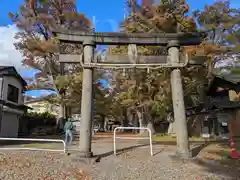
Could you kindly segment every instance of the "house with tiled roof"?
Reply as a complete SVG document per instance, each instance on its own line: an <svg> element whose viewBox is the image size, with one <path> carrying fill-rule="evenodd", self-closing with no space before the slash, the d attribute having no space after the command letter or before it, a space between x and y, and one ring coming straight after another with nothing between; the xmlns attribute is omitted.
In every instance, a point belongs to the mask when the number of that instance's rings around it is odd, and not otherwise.
<svg viewBox="0 0 240 180"><path fill-rule="evenodd" d="M0 66L0 137L18 137L19 121L19 119L23 113L24 113L27 108L24 104L23 98L23 94L26 89L27 84L25 81L19 74L13 66Z"/></svg>

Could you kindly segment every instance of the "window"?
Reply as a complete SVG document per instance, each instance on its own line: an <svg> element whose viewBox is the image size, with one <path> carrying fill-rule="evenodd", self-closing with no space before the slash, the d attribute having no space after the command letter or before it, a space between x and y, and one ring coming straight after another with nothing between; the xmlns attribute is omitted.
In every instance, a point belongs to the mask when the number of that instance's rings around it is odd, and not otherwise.
<svg viewBox="0 0 240 180"><path fill-rule="evenodd" d="M7 100L13 102L18 103L19 93L19 89L14 86L9 84L8 87L8 89Z"/></svg>

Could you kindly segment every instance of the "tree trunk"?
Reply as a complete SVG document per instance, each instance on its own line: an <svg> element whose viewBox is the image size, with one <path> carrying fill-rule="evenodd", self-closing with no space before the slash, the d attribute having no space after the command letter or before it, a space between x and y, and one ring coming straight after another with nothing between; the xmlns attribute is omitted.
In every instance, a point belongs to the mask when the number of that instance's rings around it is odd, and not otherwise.
<svg viewBox="0 0 240 180"><path fill-rule="evenodd" d="M104 131L106 131L104 132L109 131L108 126L108 119L105 119L104 124Z"/></svg>
<svg viewBox="0 0 240 180"><path fill-rule="evenodd" d="M138 117L139 123L139 127L146 127L146 125L144 121L142 112L141 112L137 109L136 108L136 113ZM144 133L145 130L140 130L140 134Z"/></svg>
<svg viewBox="0 0 240 180"><path fill-rule="evenodd" d="M104 129L105 123L105 115L99 115L101 116L100 125L100 130L103 131L104 131L105 127Z"/></svg>
<svg viewBox="0 0 240 180"><path fill-rule="evenodd" d="M147 124L147 129L148 127L151 131L151 134L155 134L155 130L152 117L150 116L148 107L146 105L144 109L145 111L145 117Z"/></svg>
<svg viewBox="0 0 240 180"><path fill-rule="evenodd" d="M130 124L134 125L134 118L133 120L134 116L131 112L128 112L128 120L129 124Z"/></svg>
<svg viewBox="0 0 240 180"><path fill-rule="evenodd" d="M65 114L65 108L63 104L60 104L59 109L59 116L57 117L61 118L64 118Z"/></svg>
<svg viewBox="0 0 240 180"><path fill-rule="evenodd" d="M125 127L128 127L129 122L128 117L127 109L125 107L123 112L124 114L123 125L121 126ZM125 131L127 130L122 130Z"/></svg>
<svg viewBox="0 0 240 180"><path fill-rule="evenodd" d="M168 135L173 136L175 137L176 135L176 131L174 122L174 118L172 113L169 113L167 117L167 121L169 122L168 129Z"/></svg>
<svg viewBox="0 0 240 180"><path fill-rule="evenodd" d="M156 132L152 121L153 120L148 121L147 128L149 128L150 129L152 134L156 134L154 133Z"/></svg>
<svg viewBox="0 0 240 180"><path fill-rule="evenodd" d="M59 108L59 112L58 117L56 121L56 123L57 131L62 130L64 126L65 111L65 108L63 104L60 104Z"/></svg>
<svg viewBox="0 0 240 180"><path fill-rule="evenodd" d="M133 114L132 117L132 122L134 126L135 127L139 127L139 123L138 118L136 114Z"/></svg>
<svg viewBox="0 0 240 180"><path fill-rule="evenodd" d="M174 137L176 136L176 130L174 122L169 122L168 131L168 135L170 135Z"/></svg>

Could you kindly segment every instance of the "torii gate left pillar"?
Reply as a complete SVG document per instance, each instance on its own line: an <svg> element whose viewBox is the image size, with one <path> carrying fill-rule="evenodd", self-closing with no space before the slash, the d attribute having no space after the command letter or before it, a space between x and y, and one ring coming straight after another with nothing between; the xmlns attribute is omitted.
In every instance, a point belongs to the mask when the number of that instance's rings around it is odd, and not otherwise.
<svg viewBox="0 0 240 180"><path fill-rule="evenodd" d="M93 110L93 68L91 67L84 67L83 72L82 90L81 111L81 116L80 133L79 152L81 157L89 158L93 156L91 149L92 130ZM91 63L94 57L94 51L95 45L94 41L90 40L85 40L83 43L84 52L83 50L84 59L84 63Z"/></svg>

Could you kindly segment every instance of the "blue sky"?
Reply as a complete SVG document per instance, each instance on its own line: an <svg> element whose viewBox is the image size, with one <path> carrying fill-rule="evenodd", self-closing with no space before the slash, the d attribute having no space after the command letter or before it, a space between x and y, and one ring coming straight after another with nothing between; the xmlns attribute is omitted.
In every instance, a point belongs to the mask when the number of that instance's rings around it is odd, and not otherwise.
<svg viewBox="0 0 240 180"><path fill-rule="evenodd" d="M90 20L96 20L96 27L97 31L112 31L116 30L118 23L119 22L120 22L123 17L124 10L123 9L125 0L103 0L99 1L93 0L75 0L77 1L77 5L78 11L83 12L88 16ZM5 0L1 0L0 13L0 24L1 26L5 26L11 24L11 22L8 17L8 12L15 12L17 11L19 6L23 1L24 0L11 0L13 1ZM199 9L203 8L205 4L209 4L215 1L213 0L187 0L187 1L190 5L191 10ZM239 0L231 0L232 7L233 6L239 6L240 3Z"/></svg>
<svg viewBox="0 0 240 180"><path fill-rule="evenodd" d="M97 31L103 31L108 32L117 31L119 22L123 19L124 9L124 4L125 0L103 0L99 1L95 0L77 0L77 5L78 11L85 13L88 18L93 22ZM8 16L8 12L16 12L19 6L24 0L1 0L0 13L0 32L1 36L0 38L0 62L5 61L6 63L11 62L11 64L18 65L20 66L21 58L22 60L20 53L15 50L14 51L14 47L8 37L10 30L13 29L13 33L10 33L11 38L13 39L13 35L16 30L15 26L11 26L11 22ZM199 9L203 8L205 4L209 4L215 2L212 0L186 0L190 5L191 10ZM23 77L32 77L34 73L32 69L21 68L20 72ZM232 0L231 5L235 7L236 6L240 7L240 3L239 0ZM32 92L28 95L33 95L37 96L41 94L38 92ZM11 45L11 49L7 47ZM7 34L4 37L3 33ZM3 51L4 49L4 53L1 53ZM4 60L1 59L4 58Z"/></svg>

